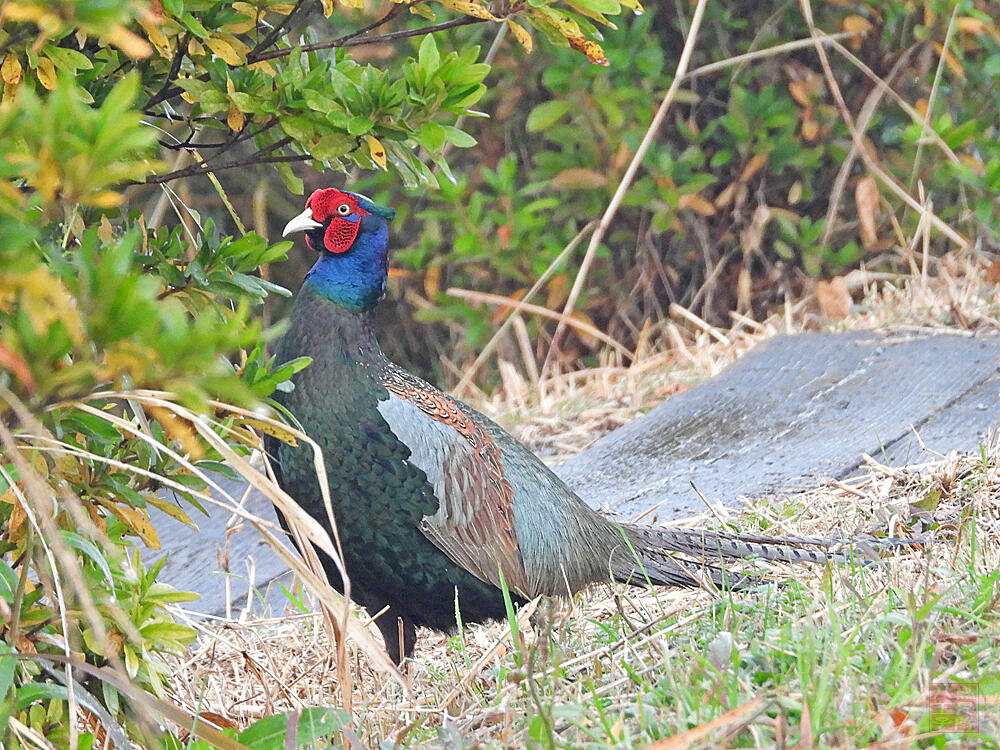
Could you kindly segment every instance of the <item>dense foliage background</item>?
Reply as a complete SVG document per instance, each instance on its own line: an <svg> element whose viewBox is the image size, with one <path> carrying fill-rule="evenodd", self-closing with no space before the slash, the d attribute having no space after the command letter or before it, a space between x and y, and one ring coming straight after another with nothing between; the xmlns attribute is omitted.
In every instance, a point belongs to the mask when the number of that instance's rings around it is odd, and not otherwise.
<svg viewBox="0 0 1000 750"><path fill-rule="evenodd" d="M205 470L250 472L241 460L256 444L256 429L289 434L254 410L304 362L274 363L266 353L309 257L282 264L291 243L271 241L311 188L348 184L398 208L386 347L398 358L441 382L454 382L492 335L506 309L447 293L452 286L518 300L548 271L535 304L557 312L568 300L582 246L556 263L563 250L609 204L670 81L690 23L691 2L640 4L615 0L373 2L173 0L0 1L0 501L1 722L4 746L55 746L160 733L145 701L170 693L159 652L184 648L195 632L173 621L165 606L187 597L156 580L159 566L143 567L136 546L159 547L149 506L188 521L205 499ZM832 67L826 76L803 20L808 3L749 8L745 2L711 2L697 38L690 73L603 242L581 298L567 314L632 350L675 302L714 323L734 310L752 316L860 263L892 270L913 263L915 236L929 256L957 246L994 253L1000 230L1000 37L991 0L864 3L836 0L811 7ZM544 362L570 369L592 362L605 344L575 328L549 358L553 320L527 316L528 350L505 338L498 353L535 374ZM489 364L475 374L486 385L496 372Z"/></svg>

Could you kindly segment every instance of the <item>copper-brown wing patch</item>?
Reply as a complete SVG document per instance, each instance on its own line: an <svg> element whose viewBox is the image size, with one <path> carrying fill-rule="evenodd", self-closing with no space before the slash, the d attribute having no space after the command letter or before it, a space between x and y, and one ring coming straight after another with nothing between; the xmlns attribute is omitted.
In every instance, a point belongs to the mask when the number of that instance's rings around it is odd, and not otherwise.
<svg viewBox="0 0 1000 750"><path fill-rule="evenodd" d="M452 398L411 374L393 366L385 369L382 374L383 385L391 393L412 404L429 417L454 429L472 450L453 450L447 456L442 470L446 476L444 497L439 498L440 506L436 515L426 518L424 530L431 540L456 561L484 580L499 585L498 564L509 588L525 596L530 596L514 526L513 509L513 491L504 473L499 449L486 432L467 415Z"/></svg>

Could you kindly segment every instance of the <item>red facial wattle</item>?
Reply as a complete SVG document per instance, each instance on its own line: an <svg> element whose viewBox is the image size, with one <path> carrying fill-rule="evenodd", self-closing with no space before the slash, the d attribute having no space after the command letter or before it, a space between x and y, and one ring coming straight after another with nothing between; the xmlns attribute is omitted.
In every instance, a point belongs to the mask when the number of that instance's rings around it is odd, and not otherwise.
<svg viewBox="0 0 1000 750"><path fill-rule="evenodd" d="M359 206L359 201L354 195L330 188L315 191L306 202L306 206L311 210L314 220L326 226L324 233L324 247L328 252L336 254L347 252L356 240L362 218L371 213ZM311 242L306 242L313 250Z"/></svg>

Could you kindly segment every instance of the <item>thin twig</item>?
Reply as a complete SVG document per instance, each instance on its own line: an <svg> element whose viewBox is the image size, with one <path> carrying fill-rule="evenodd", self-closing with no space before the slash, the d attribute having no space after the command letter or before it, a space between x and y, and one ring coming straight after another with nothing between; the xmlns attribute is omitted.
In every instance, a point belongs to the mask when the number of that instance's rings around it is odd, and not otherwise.
<svg viewBox="0 0 1000 750"><path fill-rule="evenodd" d="M741 64L769 58L782 54L810 47L815 44L815 40L811 38L804 38L745 53L701 66L690 71L682 77L685 82L700 76L718 72ZM820 38L823 43L833 45L840 40L857 36L864 32L852 31L822 35Z"/></svg>
<svg viewBox="0 0 1000 750"><path fill-rule="evenodd" d="M604 342L626 357L632 359L632 352L613 338L591 324L538 305L529 304L513 298L495 294L455 288L450 288L446 291L447 295L466 300L473 304L484 303L504 306L556 320Z"/></svg>
<svg viewBox="0 0 1000 750"><path fill-rule="evenodd" d="M273 28L246 56L249 58L273 45L280 37L283 33L289 29L291 20L302 7L306 0L297 0L295 6ZM258 16L257 23L259 24L260 20L260 16Z"/></svg>
<svg viewBox="0 0 1000 750"><path fill-rule="evenodd" d="M187 54L189 42L190 34L185 34L179 41L168 73L161 88L148 100L142 109L149 110L154 106L177 94L170 94L171 91L179 87L170 87L171 82L174 81L179 72L183 59Z"/></svg>
<svg viewBox="0 0 1000 750"><path fill-rule="evenodd" d="M511 308L506 318L487 343L482 349L470 367L466 368L462 378L454 389L455 393L460 394L471 384L479 370L496 346L504 332L508 329L517 313L516 309ZM593 227L594 222L590 222L567 244L522 298L521 302L528 302L548 280L555 271L568 256L573 253L586 235Z"/></svg>
<svg viewBox="0 0 1000 750"><path fill-rule="evenodd" d="M176 171L160 175L153 175L141 182L129 184L160 184L177 179L243 167L274 163L287 163L304 161L313 158L309 154L304 154L298 155L287 155L239 160L213 166L202 162L190 166Z"/></svg>
<svg viewBox="0 0 1000 750"><path fill-rule="evenodd" d="M601 242L610 226L625 195L633 181L640 165L657 134L664 119L680 88L688 68L708 0L698 0L673 80L606 210L592 236L563 310L563 317L558 324L543 365L541 379L548 375L567 327L566 321L571 319L571 314L582 291L588 273Z"/></svg>
<svg viewBox="0 0 1000 750"><path fill-rule="evenodd" d="M810 31L816 40L814 45L826 78L828 87L832 94L841 116L849 130L868 171L909 207L918 212L926 212L928 219L936 229L964 249L971 246L970 241L935 214L930 211L898 184L894 178L882 169L872 157L859 132L834 75L824 46L820 40L822 36L815 25L810 0L800 0L800 6Z"/></svg>
<svg viewBox="0 0 1000 750"><path fill-rule="evenodd" d="M297 47L292 47L275 50L260 55L252 62L258 62L286 56L297 50L304 52L318 51L328 49L358 46L386 42L434 33L444 30L472 24L481 23L489 19L466 16L422 28L397 31L375 36L358 38L356 33L336 39Z"/></svg>
<svg viewBox="0 0 1000 750"><path fill-rule="evenodd" d="M847 183L859 154L859 149L856 142L852 142L852 148L840 165L831 190L822 234L819 243L821 247L828 247L833 231L835 221ZM858 116L857 127L861 133L865 133L887 90L892 90L888 83L883 86L876 86L865 99ZM908 62L911 54L912 48L901 54L893 66L887 78L890 82Z"/></svg>
<svg viewBox="0 0 1000 750"><path fill-rule="evenodd" d="M932 119L935 104L946 65L948 51L955 32L958 15L961 4L956 2L947 28L946 33L931 89L927 99L927 107L921 122L921 135L932 129L930 124ZM922 160L924 142L922 136L917 142L910 178L908 182L909 189L914 189Z"/></svg>

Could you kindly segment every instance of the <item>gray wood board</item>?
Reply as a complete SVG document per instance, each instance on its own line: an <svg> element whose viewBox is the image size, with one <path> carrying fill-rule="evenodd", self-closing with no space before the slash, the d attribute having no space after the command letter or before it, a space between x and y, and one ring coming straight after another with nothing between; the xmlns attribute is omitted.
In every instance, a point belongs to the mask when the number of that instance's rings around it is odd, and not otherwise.
<svg viewBox="0 0 1000 750"><path fill-rule="evenodd" d="M611 433L555 471L591 505L631 518L660 503L654 514L662 521L701 512L705 507L690 486L693 482L709 501L735 506L742 495L752 497L813 486L818 475L842 478L858 471L862 451L893 465L929 461L913 434L914 427L930 449L974 451L990 429L1000 426L1000 336L923 335L901 336L852 333L779 336L758 346L720 374L665 402L643 417ZM203 597L189 608L207 614L222 614L229 598L237 615L253 580L256 600L265 601L272 612L281 611L286 601L277 584L288 582L287 568L252 528L213 506L211 517L198 519L199 533L160 513L154 518L164 549L172 550L163 578L179 588L199 592ZM245 501L246 510L268 519L276 518L270 502L254 490ZM220 478L227 491L238 500L246 487ZM228 559L230 591L226 590L223 559Z"/></svg>
<svg viewBox="0 0 1000 750"><path fill-rule="evenodd" d="M758 346L718 375L654 408L650 413L606 436L556 470L590 504L631 518L658 504L655 514L663 521L704 511L704 505L691 486L692 481L709 501L732 505L742 496L756 496L814 485L817 477L843 478L858 471L862 452L894 465L927 461L935 457L921 450L914 429L930 450L974 451L990 429L1000 424L1000 336L923 335L885 336L868 333L815 334L776 337Z"/></svg>

